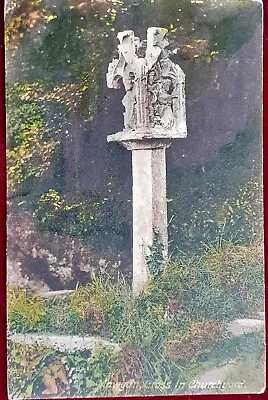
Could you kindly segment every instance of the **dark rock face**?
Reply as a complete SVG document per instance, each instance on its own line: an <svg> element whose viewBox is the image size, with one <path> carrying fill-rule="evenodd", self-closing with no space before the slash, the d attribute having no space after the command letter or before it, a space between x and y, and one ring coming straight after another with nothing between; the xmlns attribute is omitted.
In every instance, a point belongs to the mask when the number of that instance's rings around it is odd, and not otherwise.
<svg viewBox="0 0 268 400"><path fill-rule="evenodd" d="M234 141L237 134L244 129L248 121L256 110L260 108L261 84L261 27L258 26L252 39L246 43L235 53L229 59L223 55L218 56L216 60L210 63L180 63L186 74L186 97L188 87L191 92L191 99L187 98L187 116L188 138L180 140L174 140L171 147L167 152L168 167L171 171L175 168L182 165L203 164L215 158L221 147ZM106 136L122 129L123 123L123 107L121 103L123 92L109 90L103 101L103 107L94 124L83 136L79 159L80 167L80 181L81 189L103 192L110 179L116 179L119 185L123 185L127 197L131 196L131 155L118 145L114 144L107 145ZM201 81L204 80L204 85L200 88ZM71 168L67 163L66 168Z"/></svg>
<svg viewBox="0 0 268 400"><path fill-rule="evenodd" d="M214 158L221 147L233 141L238 133L243 129L256 108L260 108L261 78L261 13L257 14L260 5L253 1L242 7L239 1L234 1L221 5L206 3L194 6L189 21L185 20L179 34L170 32L170 50L176 50L172 60L181 66L186 75L186 90L188 139L175 141L168 151L168 167L170 171L179 166L205 163ZM118 187L122 187L127 199L131 197L131 174L130 153L115 144L107 145L106 136L122 130L124 108L121 103L124 91L107 89L105 76L110 58L116 51L116 45L113 49L109 48L99 49L103 54L103 61L99 67L98 82L100 89L98 101L98 111L92 123L86 123L76 114L69 115L69 119L62 129L63 172L64 192L82 192L86 190L103 195L107 193L107 186L112 180ZM168 26L175 14L180 15L177 4L170 2L169 8L160 0L159 7L160 15L155 9L152 15L150 8L142 8L142 2L125 1L126 13L118 13L115 23L115 31L134 29L136 34L142 38L146 36L146 29L150 26ZM18 51L17 58L8 57L8 81L23 81L27 75L31 76L38 73L40 67L31 69L31 49L47 38L42 26L41 33L34 31L31 35L29 45L26 41ZM211 47L214 41L226 41L218 53L210 62L203 60L199 42L204 42L205 49ZM58 1L55 10L58 15L63 15L65 11L64 1ZM185 60L185 49L191 47L191 42L195 43L189 57ZM26 75L18 69L21 64L27 65ZM61 72L57 70L51 76L53 80ZM195 23L197 24L193 34L189 28ZM66 70L66 66L62 66L62 72ZM235 37L229 36L231 31ZM226 20L225 26L220 25ZM227 26L232 24L232 30ZM81 14L83 18L88 14ZM195 53L200 56L194 58Z"/></svg>
<svg viewBox="0 0 268 400"><path fill-rule="evenodd" d="M159 7L151 15L149 7L139 11L146 2L138 1L126 1L127 13L118 13L114 26L115 32L133 28L138 37L145 38L146 30L149 26L169 26L176 24L178 30L174 33L170 27L170 39L171 59L181 66L186 75L186 104L188 135L186 139L174 140L167 152L167 167L168 193L175 199L177 192L186 193L184 204L179 200L171 204L172 214L178 214L175 232L181 223L181 213L188 219L188 213L202 196L206 199L213 197L214 183L230 173L229 181L225 180L225 187L229 186L231 192L238 183L232 179L229 166L221 162L221 153L228 144L239 154L239 145L234 146L240 133L247 129L243 151L248 157L243 178L244 182L253 178L252 169L256 175L261 171L259 164L261 143L260 136L261 92L262 78L261 71L262 51L261 40L262 30L260 13L255 17L256 9L261 7L256 1L242 2L234 0L225 4L220 12L216 5L209 7L209 1L197 7L192 15L187 14L182 24L184 29L180 30L178 7L177 1L158 0ZM126 219L131 232L132 210L131 204L132 192L131 152L116 144L107 144L106 136L122 130L124 108L121 103L125 91L107 89L105 75L115 49L106 47L99 49L103 57L98 70L98 103L97 112L89 123L76 113L69 113L57 137L60 141L60 167L56 162L30 191L27 196L33 204L51 188L58 189L69 202L86 192L101 199L112 196L122 208L122 219ZM77 282L87 282L92 272L97 271L108 260L122 271L131 270L131 243L121 252L107 248L96 255L80 237L61 236L51 232L39 232L33 214L34 207L28 207L28 211L23 211L23 207L10 208L8 224L8 259L20 276L21 285L25 287L25 277L38 280L37 288L64 289L73 288ZM50 71L50 75L40 66L32 68L30 55L33 47L38 53L44 41L53 31L53 24L45 24L32 30L29 42L25 39L15 57L8 57L8 79L10 83L40 80L48 81L51 76L58 85L60 70ZM224 171L218 170L213 176L214 180L204 196L204 180L209 185L207 173L194 177L193 182L188 182L194 175L194 167L212 166L213 162L227 167ZM53 2L49 0L47 4L54 7L59 18L67 13L64 0ZM221 42L220 51L208 60L202 56L214 48L215 42ZM85 1L82 17L91 21ZM68 65L62 65L62 71L67 77ZM167 3L174 8L174 12L165 8ZM196 22L198 29L194 32L191 28ZM77 81L70 75L68 83ZM75 66L77 60L68 54ZM182 7L189 3L181 0ZM178 178L177 170L183 174ZM219 184L218 193L223 188Z"/></svg>
<svg viewBox="0 0 268 400"><path fill-rule="evenodd" d="M205 163L215 157L219 149L226 144L233 142L238 132L243 131L249 119L260 103L261 89L261 30L259 26L253 38L247 43L229 59L221 57L215 62L211 69L211 80L202 91L194 100L189 102L187 118L189 135L187 139L181 143L175 142L170 149L170 168L175 165L194 163L193 164ZM192 75L188 74L188 81L202 79L202 71L198 66Z"/></svg>
<svg viewBox="0 0 268 400"><path fill-rule="evenodd" d="M7 246L8 274L8 284L15 287L25 287L33 291L39 291L67 289L74 289L78 282L83 284L89 282L93 274L97 275L108 272L111 277L119 271L126 273L126 269L130 271L130 259L121 253L114 254L108 251L103 251L101 255L97 254L91 249L80 239L64 235L60 235L50 232L38 232L35 219L30 213L25 211L18 213L10 212L8 219Z"/></svg>

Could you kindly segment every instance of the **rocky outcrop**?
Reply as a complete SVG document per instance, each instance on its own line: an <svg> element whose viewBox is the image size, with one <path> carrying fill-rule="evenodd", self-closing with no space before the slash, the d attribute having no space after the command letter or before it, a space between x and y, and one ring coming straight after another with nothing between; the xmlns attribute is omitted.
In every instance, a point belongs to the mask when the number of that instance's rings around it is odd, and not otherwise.
<svg viewBox="0 0 268 400"><path fill-rule="evenodd" d="M73 289L78 282L83 283L89 282L92 274L98 275L104 273L112 276L120 270L127 267L130 262L126 257L121 254L110 254L109 251L96 254L91 248L80 239L65 235L61 236L55 233L49 232L39 232L37 228L35 219L29 211L13 212L9 211L8 221L7 242L7 278L8 284L14 287L25 287L33 291L43 292L48 290Z"/></svg>

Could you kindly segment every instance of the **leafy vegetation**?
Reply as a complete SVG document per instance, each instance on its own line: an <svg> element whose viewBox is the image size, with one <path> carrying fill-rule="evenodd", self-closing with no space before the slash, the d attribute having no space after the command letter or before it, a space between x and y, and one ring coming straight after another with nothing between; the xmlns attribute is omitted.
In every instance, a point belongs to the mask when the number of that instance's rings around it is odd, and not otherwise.
<svg viewBox="0 0 268 400"><path fill-rule="evenodd" d="M236 317L255 315L263 306L263 266L260 242L247 247L224 242L221 246L212 246L206 250L202 256L190 258L183 256L176 262L171 262L166 265L162 273L153 276L142 293L136 298L132 297L131 289L122 277L117 281L113 280L108 276L92 277L92 282L84 286L80 286L64 301L45 301L38 297L32 299L23 291L15 292L10 290L9 318L10 328L16 331L37 331L42 332L101 334L117 341L129 343L141 346L158 346L163 342L164 338L177 333L184 334L193 323L205 323L211 321L222 323Z"/></svg>
<svg viewBox="0 0 268 400"><path fill-rule="evenodd" d="M10 329L26 331L28 330L35 329L36 324L45 316L45 306L43 298L41 296L35 295L30 298L27 295L26 291L18 290L8 290L8 320Z"/></svg>
<svg viewBox="0 0 268 400"><path fill-rule="evenodd" d="M162 242L161 239L160 233L158 231L154 231L153 243L149 250L150 250L149 254L146 258L147 263L149 272L150 275L155 278L163 272L164 258L163 251L164 247Z"/></svg>
<svg viewBox="0 0 268 400"><path fill-rule="evenodd" d="M15 393L22 393L26 398L32 395L37 396L41 393L49 395L58 394L89 396L128 394L151 394L184 393L179 383L182 378L188 380L211 359L221 362L238 357L241 350L248 354L261 339L257 336L249 340L247 345L238 338L229 339L225 326L227 322L233 318L254 315L263 307L263 266L260 243L255 242L249 247L226 243L208 248L203 255L190 258L182 255L179 261L168 263L161 272L153 276L144 290L138 297L134 298L131 289L122 276L116 281L108 276L92 277L92 282L84 286L78 286L74 292L65 299L45 300L38 296L27 295L25 291L15 291L10 289L9 295L8 320L10 332L32 332L61 334L98 335L119 343L121 349L118 353L110 349L98 349L92 356L87 352L77 352L64 354L46 349L40 353L44 356L36 356L25 364L21 355L16 355L21 345L12 344L9 353L9 367L12 371L10 377L10 390ZM25 357L31 358L31 350L24 346Z"/></svg>
<svg viewBox="0 0 268 400"><path fill-rule="evenodd" d="M21 90L21 86L17 85L13 88L7 86L7 169L9 196L28 193L34 181L45 173L49 168L55 151L59 142L56 138L52 138L50 133L46 128L44 118L44 113L40 105L32 101L25 101L20 99L19 94Z"/></svg>
<svg viewBox="0 0 268 400"><path fill-rule="evenodd" d="M195 337L195 351L198 346L197 342L201 343L202 333L207 328L207 337L204 336L205 343L199 346L200 351L195 353L194 358L187 353L188 362L185 362L185 346L180 353L183 344L189 345L186 334L180 342L173 341L168 344L168 350L172 349L172 360L166 355L157 351L149 353L132 346L123 347L120 351L105 347L97 346L93 352L87 351L63 352L34 345L23 345L9 342L8 362L11 373L9 379L9 390L11 397L28 398L41 397L45 395L50 398L56 395L73 397L74 396L88 397L97 396L140 395L183 394L193 387L193 383L200 372L208 370L213 365L225 365L231 361L239 365L254 356L258 362L264 353L264 347L262 334L254 333L232 338L228 337L219 339L214 326L209 324L192 327L188 335L191 344ZM233 372L233 378L240 382L246 375L248 383L253 381L253 370L242 371L237 368ZM258 391L262 388L254 386L254 390ZM174 352L171 347L177 345ZM217 337L216 343L211 342ZM184 361L183 367L180 360ZM259 361L256 365L259 369ZM264 384L260 379L260 385ZM228 388L223 391L228 392Z"/></svg>
<svg viewBox="0 0 268 400"><path fill-rule="evenodd" d="M21 345L13 343L9 343L8 361L10 370L9 381L9 391L12 397L26 398L46 395L49 397L64 393L71 396L81 395L85 393L91 393L92 396L104 393L108 393L106 386L106 381L110 373L114 369L118 356L111 349L99 347L92 353L89 351L77 351L73 353L59 351L43 347L41 348L37 345Z"/></svg>
<svg viewBox="0 0 268 400"><path fill-rule="evenodd" d="M128 234L129 228L127 222L119 219L122 213L113 197L111 196L102 200L89 193L82 196L78 197L77 202L69 202L54 189L49 189L48 193L44 193L38 201L35 213L40 231L54 231L60 234L64 234L86 238L92 247L99 249L104 248L112 244L116 247L121 248L125 246L128 239ZM111 218L106 218L108 214ZM113 239L109 236L113 234Z"/></svg>

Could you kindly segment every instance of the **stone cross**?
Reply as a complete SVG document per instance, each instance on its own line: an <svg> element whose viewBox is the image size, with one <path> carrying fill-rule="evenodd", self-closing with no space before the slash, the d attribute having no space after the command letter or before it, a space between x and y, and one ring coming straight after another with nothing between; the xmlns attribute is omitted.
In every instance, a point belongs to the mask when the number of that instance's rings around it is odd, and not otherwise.
<svg viewBox="0 0 268 400"><path fill-rule="evenodd" d="M166 28L152 27L147 30L147 40L140 41L130 29L118 33L118 59L113 59L108 68L107 79L107 84L109 88L119 89L122 81L126 92L122 102L125 108L124 117L124 129L120 132L107 136L107 142L118 142L132 152L133 200L133 293L138 294L144 287L149 278L147 260L156 232L161 240L164 261L168 256L167 212L166 197L166 160L165 149L171 145L171 139L187 137L185 102L185 75L180 67L169 59L167 49Z"/></svg>

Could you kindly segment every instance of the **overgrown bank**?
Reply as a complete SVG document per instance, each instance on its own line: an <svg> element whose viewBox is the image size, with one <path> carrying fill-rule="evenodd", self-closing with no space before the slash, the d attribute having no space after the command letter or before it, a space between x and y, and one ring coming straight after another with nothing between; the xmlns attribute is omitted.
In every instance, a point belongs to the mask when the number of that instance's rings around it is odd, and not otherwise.
<svg viewBox="0 0 268 400"><path fill-rule="evenodd" d="M91 283L85 286L80 286L66 299L45 300L40 296L31 296L22 291L10 290L9 296L8 319L11 332L41 332L49 334L72 334L99 335L121 344L120 353L107 349L99 349L93 358L86 352L77 352L72 355L60 356L66 377L54 386L54 393L65 393L69 390L75 390L75 395L92 396L99 394L114 394L119 390L120 394L136 393L141 394L155 394L180 392L178 377L185 373L189 376L192 367L204 363L215 346L224 347L232 346L232 341L226 331L226 322L234 318L246 316L255 316L263 307L263 263L260 243L255 242L246 247L224 242L219 245L210 247L200 256L191 258L181 255L180 259L167 264L162 272L153 276L143 292L138 297L133 298L129 285L121 276L117 281L105 275L93 278ZM32 394L42 388L48 391L43 369L40 375L30 378ZM41 366L48 369L47 364L56 363L60 354L51 350L44 350ZM79 375L78 381L70 380L66 371L73 357L77 360L73 370ZM21 345L11 344L10 363L17 370L21 367L19 358L14 358L14 348L20 349ZM30 357L31 351L26 345L24 357ZM13 381L14 389L19 390L15 377ZM78 384L79 379L84 383ZM95 375L92 381L91 374Z"/></svg>

